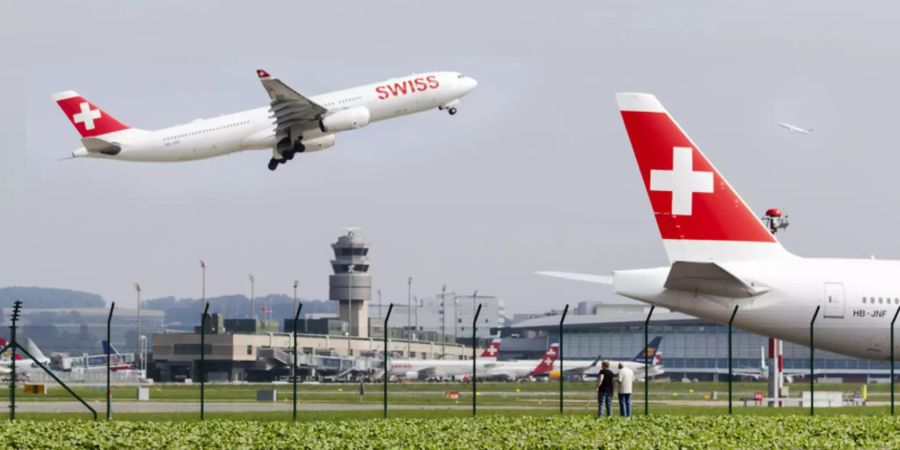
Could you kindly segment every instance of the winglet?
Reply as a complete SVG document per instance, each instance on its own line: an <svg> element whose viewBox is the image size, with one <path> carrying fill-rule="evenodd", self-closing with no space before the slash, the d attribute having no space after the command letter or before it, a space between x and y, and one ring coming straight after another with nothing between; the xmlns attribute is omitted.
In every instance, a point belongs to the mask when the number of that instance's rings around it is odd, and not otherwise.
<svg viewBox="0 0 900 450"><path fill-rule="evenodd" d="M266 79L271 78L271 76L266 70L262 69L257 69L257 74L260 79Z"/></svg>

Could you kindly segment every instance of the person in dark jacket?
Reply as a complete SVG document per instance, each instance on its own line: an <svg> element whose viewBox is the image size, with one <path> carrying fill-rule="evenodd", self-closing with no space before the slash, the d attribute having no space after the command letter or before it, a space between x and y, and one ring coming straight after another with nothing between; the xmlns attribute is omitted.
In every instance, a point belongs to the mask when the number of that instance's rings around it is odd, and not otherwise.
<svg viewBox="0 0 900 450"><path fill-rule="evenodd" d="M598 400L598 417L602 416L604 406L606 411L606 416L611 416L612 404L613 387L615 379L615 374L609 369L610 363L607 359L602 362L602 368L598 375L598 381L595 390Z"/></svg>

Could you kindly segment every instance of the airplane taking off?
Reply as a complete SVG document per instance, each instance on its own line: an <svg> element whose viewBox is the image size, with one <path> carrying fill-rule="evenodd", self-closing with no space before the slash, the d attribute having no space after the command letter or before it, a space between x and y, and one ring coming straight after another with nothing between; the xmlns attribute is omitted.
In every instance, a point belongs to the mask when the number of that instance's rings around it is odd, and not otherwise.
<svg viewBox="0 0 900 450"><path fill-rule="evenodd" d="M807 135L813 132L812 128L807 129L803 128L783 122L779 122L778 125L779 126L786 129L791 132L801 134Z"/></svg>
<svg viewBox="0 0 900 450"><path fill-rule="evenodd" d="M413 75L310 97L302 95L260 68L257 74L271 101L268 106L207 119L198 119L186 124L155 130L145 130L129 127L72 90L54 94L54 99L80 134L84 146L72 152L72 158L84 157L145 162L175 162L204 159L242 151L271 149L272 153L268 168L272 170L292 159L295 154L323 150L335 145L335 133L364 127L370 123L433 109L445 110L455 116L461 98L476 87L478 81L456 72L431 72Z"/></svg>
<svg viewBox="0 0 900 450"><path fill-rule="evenodd" d="M890 354L890 323L900 302L900 260L799 258L784 248L672 118L655 96L641 93L621 93L616 97L670 264L663 267L614 271L611 281L617 294L727 326L735 305L739 307L733 325L760 335L779 338L802 345L810 345L810 323L816 310L820 308L815 325L815 347L851 356L873 359L888 359ZM556 272L558 277L592 280L583 275ZM598 275L593 281L608 284L609 280ZM900 340L894 350L900 351Z"/></svg>

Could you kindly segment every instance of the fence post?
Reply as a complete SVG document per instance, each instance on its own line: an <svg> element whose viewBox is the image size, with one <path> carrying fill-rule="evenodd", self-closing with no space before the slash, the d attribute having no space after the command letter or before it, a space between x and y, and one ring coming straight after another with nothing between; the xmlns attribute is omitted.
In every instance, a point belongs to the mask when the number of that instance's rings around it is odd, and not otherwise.
<svg viewBox="0 0 900 450"><path fill-rule="evenodd" d="M815 350L814 335L814 324L818 315L821 306L817 306L810 323L810 415L814 416L814 396L815 390L814 367L814 354Z"/></svg>
<svg viewBox="0 0 900 450"><path fill-rule="evenodd" d="M388 416L388 392L389 370L388 334L388 323L393 307L393 303L391 302L384 320L383 330L384 350L383 352L384 356L384 369L383 380L384 384L383 393L383 416L386 420Z"/></svg>
<svg viewBox="0 0 900 450"><path fill-rule="evenodd" d="M564 347L564 322L566 318L569 307L569 304L566 304L561 317L559 325L559 334L560 338L559 343L560 380L560 386L559 384L560 392L559 405L560 415L564 414Z"/></svg>
<svg viewBox="0 0 900 450"><path fill-rule="evenodd" d="M292 419L295 423L297 419L297 405L298 401L297 384L297 375L296 371L298 362L297 361L297 325L302 307L302 303L299 303L295 315L293 326L293 363L292 372L293 394L293 402Z"/></svg>
<svg viewBox="0 0 900 450"><path fill-rule="evenodd" d="M472 363L473 367L472 378L473 393L472 400L472 408L473 416L477 415L477 347L476 343L477 335L477 322L483 305L479 303L473 320L472 331L472 342L473 356Z"/></svg>
<svg viewBox="0 0 900 450"><path fill-rule="evenodd" d="M656 305L652 305L645 320L644 333L644 369L645 373L644 386L644 411L645 415L649 415L649 385L650 381L649 372L649 361L650 357L649 346L649 324Z"/></svg>
<svg viewBox="0 0 900 450"><path fill-rule="evenodd" d="M10 420L15 421L16 403L16 356L17 340L16 336L17 324L22 304L21 300L16 300L14 303L12 319L10 328L11 338L10 344L12 348L11 360L10 389Z"/></svg>
<svg viewBox="0 0 900 450"><path fill-rule="evenodd" d="M106 386L107 420L112 420L111 399L111 365L110 361L111 337L111 321L116 303L112 301L107 322L106 344L107 343L105 350L106 356ZM138 349L140 349L140 336L138 336Z"/></svg>
<svg viewBox="0 0 900 450"><path fill-rule="evenodd" d="M204 308L201 319L201 331L200 360L199 374L200 376L200 420L203 421L205 417L205 342L206 326L209 304L207 301Z"/></svg>
<svg viewBox="0 0 900 450"><path fill-rule="evenodd" d="M733 338L732 333L733 323L738 310L739 306L735 305L734 309L729 321L728 328L728 411L729 415L733 413L732 399L733 393Z"/></svg>
<svg viewBox="0 0 900 450"><path fill-rule="evenodd" d="M900 313L900 307L898 307L891 322L890 339L890 377L891 399L891 415L894 415L895 411L895 370L894 366L895 362L895 348L894 350L895 342L894 338L895 336L895 329L894 331L895 323Z"/></svg>

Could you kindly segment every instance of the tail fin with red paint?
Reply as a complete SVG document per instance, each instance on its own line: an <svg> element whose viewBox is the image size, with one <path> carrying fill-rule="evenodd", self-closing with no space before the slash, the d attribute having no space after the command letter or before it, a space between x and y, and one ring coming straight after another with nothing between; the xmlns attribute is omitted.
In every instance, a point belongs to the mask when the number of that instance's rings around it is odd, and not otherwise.
<svg viewBox="0 0 900 450"><path fill-rule="evenodd" d="M558 357L559 353L559 343L553 343L541 359L539 363L529 375L531 376L548 375L553 371L554 364Z"/></svg>
<svg viewBox="0 0 900 450"><path fill-rule="evenodd" d="M90 102L74 91L65 91L53 95L53 98L79 133L82 138L91 138L131 128L116 119L105 111Z"/></svg>
<svg viewBox="0 0 900 450"><path fill-rule="evenodd" d="M670 261L714 262L790 257L788 253L670 115L654 95L641 93L619 93L616 98L639 168L666 251Z"/></svg>
<svg viewBox="0 0 900 450"><path fill-rule="evenodd" d="M494 338L491 342L483 351L479 358L492 358L496 359L498 356L501 342L501 338Z"/></svg>

